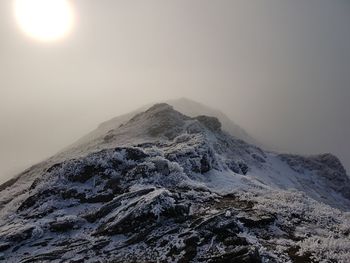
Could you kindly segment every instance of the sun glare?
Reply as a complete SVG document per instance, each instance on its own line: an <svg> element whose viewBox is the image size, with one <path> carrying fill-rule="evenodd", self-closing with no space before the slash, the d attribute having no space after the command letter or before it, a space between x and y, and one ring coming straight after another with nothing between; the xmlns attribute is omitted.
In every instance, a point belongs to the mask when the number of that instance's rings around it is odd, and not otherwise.
<svg viewBox="0 0 350 263"><path fill-rule="evenodd" d="M43 41L54 41L62 38L67 35L72 28L74 17L72 6L67 0L15 0L14 4L15 8L15 16L19 25L24 32L31 37Z"/></svg>

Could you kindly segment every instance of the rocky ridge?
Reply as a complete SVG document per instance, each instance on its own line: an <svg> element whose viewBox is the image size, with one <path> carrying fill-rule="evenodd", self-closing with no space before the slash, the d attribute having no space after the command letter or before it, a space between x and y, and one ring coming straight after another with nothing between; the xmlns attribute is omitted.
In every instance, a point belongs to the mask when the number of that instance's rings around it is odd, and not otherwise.
<svg viewBox="0 0 350 263"><path fill-rule="evenodd" d="M222 131L220 122L217 118L208 116L190 117L176 111L168 104L158 104L136 115L118 127L95 139L91 142L76 146L26 171L0 188L0 258L8 262L227 262L318 262L322 261L347 262L350 258L350 242L349 189L349 178L337 158L329 154L309 157L272 153L238 139Z"/></svg>

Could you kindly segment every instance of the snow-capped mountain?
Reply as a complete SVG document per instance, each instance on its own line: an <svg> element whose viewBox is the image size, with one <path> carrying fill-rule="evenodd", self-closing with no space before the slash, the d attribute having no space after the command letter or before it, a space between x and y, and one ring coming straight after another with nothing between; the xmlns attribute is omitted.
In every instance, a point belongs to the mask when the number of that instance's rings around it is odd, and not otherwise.
<svg viewBox="0 0 350 263"><path fill-rule="evenodd" d="M60 153L29 169L0 187L0 257L7 262L321 262L349 262L350 258L350 180L339 160L334 155L300 156L266 151L233 135L239 129L227 130L231 124L227 121L224 130L218 118L204 115L186 106L181 110L162 102L146 110L116 118L103 124L97 129Z"/></svg>
<svg viewBox="0 0 350 263"><path fill-rule="evenodd" d="M175 99L166 101L166 103L174 107L174 109L190 117L195 117L200 115L204 115L211 116L218 118L222 125L222 129L237 138L256 145L260 144L243 129L226 116L225 114L220 111L207 106L195 101L185 98ZM122 124L126 122L133 117L133 116L146 110L152 106L152 104L149 104L129 113L113 118L99 125L98 128L89 133L83 137L71 146L70 145L67 149L71 147L78 147L82 144L88 143L95 139L104 135L111 130L116 129Z"/></svg>

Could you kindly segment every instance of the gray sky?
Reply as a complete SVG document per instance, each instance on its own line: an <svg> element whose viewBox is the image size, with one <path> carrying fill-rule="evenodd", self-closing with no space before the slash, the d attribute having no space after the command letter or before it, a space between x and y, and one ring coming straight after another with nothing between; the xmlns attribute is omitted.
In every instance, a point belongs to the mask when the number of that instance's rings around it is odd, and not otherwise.
<svg viewBox="0 0 350 263"><path fill-rule="evenodd" d="M350 0L240 0L150 0L146 1L88 0L71 0L77 17L74 29L68 37L56 43L41 43L27 37L18 28L13 16L12 0L1 0L0 8L0 182L27 166L51 155L94 128L101 122L150 102L179 97L187 97L220 109L260 141L283 151L303 153L332 152L339 156L350 171L350 105Z"/></svg>

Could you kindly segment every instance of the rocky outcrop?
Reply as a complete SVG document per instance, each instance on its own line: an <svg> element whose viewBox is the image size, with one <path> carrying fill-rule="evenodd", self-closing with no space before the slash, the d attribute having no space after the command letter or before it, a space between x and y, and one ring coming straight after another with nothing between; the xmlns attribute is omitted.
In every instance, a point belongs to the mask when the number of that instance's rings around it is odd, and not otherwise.
<svg viewBox="0 0 350 263"><path fill-rule="evenodd" d="M221 208L216 200L221 196L202 188L192 188L190 179L185 172L203 174L217 167L213 150L196 137L190 154L172 148L171 144L164 144L163 149L167 157L155 156L146 150L136 147L126 147L104 150L79 158L56 164L47 170L46 174L31 187L30 194L19 204L17 222L20 226L14 225L10 232L0 227L0 246L7 259L20 259L24 262L63 260L68 255L73 253L84 262L89 257L95 257L103 260L112 259L116 262L155 262L160 259L164 262L171 260L179 262L226 262L230 261L251 262L260 262L260 256L255 246L239 235L242 231L241 224L245 220L229 207L231 217L227 215L227 208ZM44 247L46 251L38 249L30 255L26 255L27 246ZM248 220L256 220L256 216L247 212L244 216ZM51 236L56 233L65 238L64 243ZM130 260L130 249L134 250L134 258ZM77 239L70 238L73 234ZM140 189L133 189L139 185Z"/></svg>
<svg viewBox="0 0 350 263"><path fill-rule="evenodd" d="M322 180L329 188L349 199L350 199L350 178L346 173L345 169L338 158L331 154L325 154L310 156L302 156L287 154L281 154L280 158L284 161L295 171L301 174L309 173L313 174L318 177L320 181Z"/></svg>
<svg viewBox="0 0 350 263"><path fill-rule="evenodd" d="M308 190L327 195L322 201L339 200L340 193L347 198L350 182L338 158L328 154L308 157L270 153L231 136L221 130L221 125L217 118L205 116L190 118L176 111L168 104L157 104L146 111L138 114L119 127L111 129L102 136L95 138L94 142L74 151L67 152L38 165L0 188L0 203L3 207L0 214L0 260L7 262L216 262L288 262L302 260L309 262L323 258L333 262L346 262L346 257L350 257L349 227L350 222L346 214L307 197L310 192L287 191L276 186L290 183L294 188L309 186ZM327 247L331 243L331 252L314 248L320 246ZM4 195L16 192L12 201Z"/></svg>
<svg viewBox="0 0 350 263"><path fill-rule="evenodd" d="M195 119L197 120L210 130L213 131L220 131L221 127L221 123L220 122L217 118L213 117L205 116L201 115L203 116L198 116L193 119Z"/></svg>

